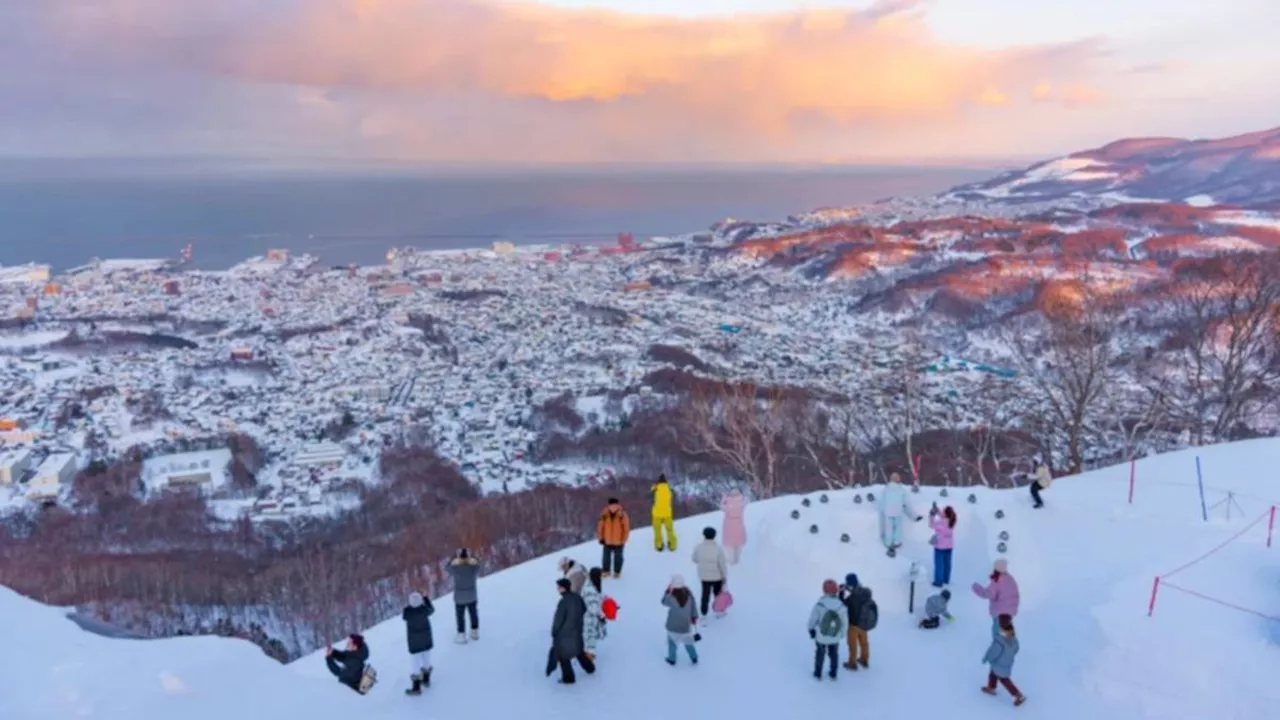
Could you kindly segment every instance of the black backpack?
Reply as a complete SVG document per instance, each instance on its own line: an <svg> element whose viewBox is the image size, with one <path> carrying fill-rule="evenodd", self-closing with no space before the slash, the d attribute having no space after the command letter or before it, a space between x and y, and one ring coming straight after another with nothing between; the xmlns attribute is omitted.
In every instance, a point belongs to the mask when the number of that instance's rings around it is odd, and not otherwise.
<svg viewBox="0 0 1280 720"><path fill-rule="evenodd" d="M861 609L859 616L858 627L865 631L873 630L876 626L878 621L878 607L873 599L868 599Z"/></svg>

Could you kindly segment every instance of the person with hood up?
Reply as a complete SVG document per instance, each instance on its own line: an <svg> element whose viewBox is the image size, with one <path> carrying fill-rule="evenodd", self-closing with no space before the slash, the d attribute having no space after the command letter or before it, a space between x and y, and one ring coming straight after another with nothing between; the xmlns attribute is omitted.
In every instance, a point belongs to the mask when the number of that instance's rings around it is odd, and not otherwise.
<svg viewBox="0 0 1280 720"><path fill-rule="evenodd" d="M657 481L650 489L652 500L651 516L653 527L655 549L660 552L665 549L674 552L678 546L673 524L673 500L671 488L664 474L660 474ZM665 530L666 537L662 536Z"/></svg>
<svg viewBox="0 0 1280 720"><path fill-rule="evenodd" d="M370 653L368 646L362 635L353 634L348 637L346 650L335 650L332 646L326 647L325 658L327 669L343 684L362 694L369 688L362 690L361 687Z"/></svg>
<svg viewBox="0 0 1280 720"><path fill-rule="evenodd" d="M919 622L919 627L923 629L935 629L940 626L941 618L945 617L949 621L954 621L953 617L948 611L948 605L951 595L949 590L944 589L939 593L929 597L926 601L924 608L925 617Z"/></svg>
<svg viewBox="0 0 1280 720"><path fill-rule="evenodd" d="M1025 701L1025 697L1011 680L1012 666L1020 648L1015 632L1011 615L1002 615L997 618L998 630L983 658L983 663L989 665L988 683L981 689L985 693L994 697L997 693L997 683L1003 686L1013 697L1015 706L1021 706Z"/></svg>
<svg viewBox="0 0 1280 720"><path fill-rule="evenodd" d="M973 592L979 597L988 600L989 613L992 618L992 637L999 635L999 616L1004 615L1016 617L1020 601L1019 590L1016 580L1008 572L1008 561L1001 557L994 562L988 585L983 586L976 582L972 586Z"/></svg>
<svg viewBox="0 0 1280 720"><path fill-rule="evenodd" d="M696 631L699 614L692 596L686 587L683 577L677 574L673 576L662 597L662 605L668 609L665 627L667 635L667 655L664 660L670 665L675 666L678 658L677 652L678 646L683 646L692 664L697 665L699 660L695 644L700 638Z"/></svg>
<svg viewBox="0 0 1280 720"><path fill-rule="evenodd" d="M933 586L939 588L950 584L953 551L954 545L954 530L957 520L956 512L951 506L947 506L939 513L935 505L931 510L929 524L934 533L933 545L934 549L934 573Z"/></svg>
<svg viewBox="0 0 1280 720"><path fill-rule="evenodd" d="M588 578L580 594L586 606L583 635L587 655L593 662L596 658L595 649L599 641L603 639L607 633L606 620L603 609L602 580L603 572L599 567L593 567L588 573Z"/></svg>
<svg viewBox="0 0 1280 720"><path fill-rule="evenodd" d="M744 517L747 499L738 488L733 488L721 499L721 508L724 514L722 530L722 543L724 547L730 564L738 565L742 550L747 541Z"/></svg>
<svg viewBox="0 0 1280 720"><path fill-rule="evenodd" d="M1031 481L1029 486L1034 508L1042 508L1044 503L1040 495L1041 491L1049 489L1053 481L1052 473L1040 455L1036 454L1032 461L1033 468L1030 477Z"/></svg>
<svg viewBox="0 0 1280 720"><path fill-rule="evenodd" d="M901 546L903 531L902 527L904 516L913 517L917 521L922 520L923 516L917 516L909 505L905 486L901 482L900 474L893 472L879 499L879 510L882 541L887 549L894 550Z"/></svg>
<svg viewBox="0 0 1280 720"><path fill-rule="evenodd" d="M452 579L454 588L453 594L457 635L454 641L462 645L468 641L465 632L465 616L469 616L471 639L478 640L478 599L477 582L480 568L478 560L472 556L466 548L462 548L457 551L456 557L448 564L447 569Z"/></svg>
<svg viewBox="0 0 1280 720"><path fill-rule="evenodd" d="M869 631L874 628L878 620L878 609L874 602L870 588L861 585L856 574L850 573L845 576L845 585L839 589L839 598L846 608L848 621L847 640L849 657L844 667L855 672L860 667L869 668Z"/></svg>
<svg viewBox="0 0 1280 720"><path fill-rule="evenodd" d="M558 665L561 675L558 681L562 684L574 684L576 680L572 662L575 658L588 675L595 673L595 664L585 651L583 634L586 609L584 601L578 594L572 591L568 579L562 578L556 581L557 590L560 595L551 628L552 646L548 659L546 674L550 675Z"/></svg>
<svg viewBox="0 0 1280 720"><path fill-rule="evenodd" d="M833 680L837 679L838 669L838 646L842 638L846 638L848 620L846 608L837 596L838 586L834 580L828 579L823 582L823 594L812 609L808 622L808 634L815 642L814 679L821 679L825 657L830 663L829 677Z"/></svg>
<svg viewBox="0 0 1280 720"><path fill-rule="evenodd" d="M580 563L567 557L562 557L558 564L558 568L562 573L563 577L569 581L571 590L576 594L580 594L587 579L588 569Z"/></svg>
<svg viewBox="0 0 1280 720"><path fill-rule="evenodd" d="M704 540L696 546L692 556L692 561L696 566L699 579L701 583L701 595L700 610L703 617L708 615L712 598L722 592L727 576L727 560L724 550L715 542L716 532L714 528L706 527L703 531Z"/></svg>
<svg viewBox="0 0 1280 720"><path fill-rule="evenodd" d="M408 647L411 658L411 687L405 691L410 695L419 695L423 687L429 687L432 668L430 656L434 644L430 618L434 612L434 608L429 598L417 592L412 592L409 597L408 606L403 609L402 618L405 623Z"/></svg>
<svg viewBox="0 0 1280 720"><path fill-rule="evenodd" d="M602 571L604 576L620 577L624 559L623 552L630 533L630 522L629 517L617 498L609 498L597 524L597 538L602 547Z"/></svg>

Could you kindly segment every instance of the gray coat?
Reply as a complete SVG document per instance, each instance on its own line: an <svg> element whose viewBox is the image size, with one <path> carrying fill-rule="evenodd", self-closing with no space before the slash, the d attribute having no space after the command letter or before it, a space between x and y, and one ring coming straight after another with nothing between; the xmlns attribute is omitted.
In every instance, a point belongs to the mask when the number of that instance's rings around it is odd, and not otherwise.
<svg viewBox="0 0 1280 720"><path fill-rule="evenodd" d="M558 658L566 660L576 658L584 652L584 620L586 612L586 605L581 597L571 591L567 591L562 594L556 609L551 630L554 651Z"/></svg>
<svg viewBox="0 0 1280 720"><path fill-rule="evenodd" d="M1019 642L1015 636L1007 636L1001 633L996 635L983 658L983 663L990 665L990 671L999 678L1007 678L1011 677L1013 662L1019 650Z"/></svg>
<svg viewBox="0 0 1280 720"><path fill-rule="evenodd" d="M848 615L847 610L839 598L834 595L824 595L815 605L810 615L808 623L808 630L816 632L815 641L823 645L837 645L845 640L848 627ZM823 635L820 626L823 617L828 610L833 611L839 616L840 625L835 635Z"/></svg>
<svg viewBox="0 0 1280 720"><path fill-rule="evenodd" d="M936 618L947 614L948 602L941 594L935 594L927 599L925 605L924 610L926 618Z"/></svg>
<svg viewBox="0 0 1280 720"><path fill-rule="evenodd" d="M474 558L456 558L448 564L447 569L453 581L454 588L453 597L455 604L461 605L476 603L478 599L477 588L477 581L480 567L478 561Z"/></svg>
<svg viewBox="0 0 1280 720"><path fill-rule="evenodd" d="M662 598L662 605L668 608L668 614L665 627L668 632L678 635L687 635L693 632L698 616L697 604L691 594L687 597L686 606L681 606L669 590Z"/></svg>

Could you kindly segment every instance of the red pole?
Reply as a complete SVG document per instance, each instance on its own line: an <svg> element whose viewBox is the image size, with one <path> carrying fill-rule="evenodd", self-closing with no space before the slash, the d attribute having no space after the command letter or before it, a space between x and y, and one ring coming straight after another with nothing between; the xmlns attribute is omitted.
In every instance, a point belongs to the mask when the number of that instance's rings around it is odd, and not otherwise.
<svg viewBox="0 0 1280 720"><path fill-rule="evenodd" d="M1128 503L1132 505L1133 501L1135 483L1136 469L1136 459L1131 459L1131 467L1129 487Z"/></svg>
<svg viewBox="0 0 1280 720"><path fill-rule="evenodd" d="M1277 511L1277 507L1273 505L1270 510L1270 516L1268 529L1267 544L1266 542L1267 547L1271 547L1274 531Z"/></svg>
<svg viewBox="0 0 1280 720"><path fill-rule="evenodd" d="M1148 617L1153 615L1157 597L1160 581L1160 577L1156 576L1153 582L1153 586L1149 602Z"/></svg>

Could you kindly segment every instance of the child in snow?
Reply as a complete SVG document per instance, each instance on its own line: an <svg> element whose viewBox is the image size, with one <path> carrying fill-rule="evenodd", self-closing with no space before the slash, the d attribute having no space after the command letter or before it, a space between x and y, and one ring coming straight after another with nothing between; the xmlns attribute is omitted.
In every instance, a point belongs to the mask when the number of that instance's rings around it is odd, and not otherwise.
<svg viewBox="0 0 1280 720"><path fill-rule="evenodd" d="M698 577L701 582L701 597L700 610L703 617L708 616L710 603L713 596L718 596L722 590L727 577L727 560L724 550L715 542L716 532L714 528L706 527L703 531L704 540L696 547L692 555L692 562L696 565Z"/></svg>
<svg viewBox="0 0 1280 720"><path fill-rule="evenodd" d="M587 579L588 569L580 563L567 557L564 557L559 560L558 566L564 577L570 581L570 590L576 594L581 594L584 585Z"/></svg>
<svg viewBox="0 0 1280 720"><path fill-rule="evenodd" d="M738 488L734 488L722 498L721 505L724 516L722 531L722 542L730 564L736 564L740 561L741 552L746 542L746 532L744 519L745 507L747 500Z"/></svg>
<svg viewBox="0 0 1280 720"><path fill-rule="evenodd" d="M477 581L480 567L477 559L472 556L466 548L461 548L454 559L448 564L447 569L453 581L456 625L457 634L455 643L466 643L464 616L469 615L472 640L478 640Z"/></svg>
<svg viewBox="0 0 1280 720"><path fill-rule="evenodd" d="M667 654L665 661L671 666L677 665L677 646L683 646L692 664L698 664L698 655L695 644L701 637L696 631L699 614L692 596L686 587L682 576L674 574L662 598L662 605L668 609L665 627L667 634Z"/></svg>
<svg viewBox="0 0 1280 720"><path fill-rule="evenodd" d="M988 682L982 689L985 693L993 696L997 694L997 683L1001 684L1014 698L1014 705L1019 706L1024 703L1025 697L1011 680L1011 675L1013 663L1020 648L1015 633L1011 616L1007 615L999 615L998 622L999 631L983 657L983 663L989 665Z"/></svg>
<svg viewBox="0 0 1280 720"><path fill-rule="evenodd" d="M1039 454L1032 459L1032 471L1030 475L1031 481L1029 486L1034 508L1040 508L1044 506L1040 493L1050 487L1053 481L1052 475L1047 465Z"/></svg>
<svg viewBox="0 0 1280 720"><path fill-rule="evenodd" d="M834 580L828 579L823 582L823 595L817 602L811 612L808 623L809 637L815 641L814 679L821 679L825 656L830 666L829 679L836 680L838 671L838 647L841 640L846 637L848 625L847 609L838 597L838 585Z"/></svg>
<svg viewBox="0 0 1280 720"><path fill-rule="evenodd" d="M1020 601L1019 588L1013 576L1009 574L1007 560L1002 558L995 561L989 584L985 587L975 582L972 586L973 591L978 597L988 600L989 612L992 618L992 631L993 637L999 634L998 618L1002 615L1016 617Z"/></svg>
<svg viewBox="0 0 1280 720"><path fill-rule="evenodd" d="M907 498L907 489L902 485L900 475L895 472L890 475L889 481L879 499L879 510L882 541L888 549L894 550L902 545L903 524L904 516L913 517L917 521L922 520L923 516L916 516L914 512L909 505Z"/></svg>
<svg viewBox="0 0 1280 720"><path fill-rule="evenodd" d="M941 618L945 617L949 622L955 619L948 611L948 604L951 597L950 591L944 589L939 593L927 598L924 609L925 618L920 621L919 627L923 629L935 629L939 627Z"/></svg>
<svg viewBox="0 0 1280 720"><path fill-rule="evenodd" d="M411 656L411 686L405 693L418 696L424 686L429 687L432 669L430 654L433 647L433 636L430 618L434 611L430 599L417 592L410 593L408 606L403 609L402 616L406 626L408 649Z"/></svg>
<svg viewBox="0 0 1280 720"><path fill-rule="evenodd" d="M957 520L956 513L952 507L948 506L939 513L935 505L931 510L929 524L935 534L933 542L934 550L934 575L933 586L940 588L950 583L953 550L954 544L954 530Z"/></svg>
<svg viewBox="0 0 1280 720"><path fill-rule="evenodd" d="M353 634L348 637L346 650L335 650L330 646L326 648L325 655L326 666L339 682L358 692L362 692L361 687L362 680L365 674L365 666L369 657L369 648L362 635Z"/></svg>
<svg viewBox="0 0 1280 720"><path fill-rule="evenodd" d="M600 567L593 567L588 573L588 580L584 585L580 594L586 606L586 613L584 617L583 635L587 656L594 661L596 657L595 650L598 642L606 636L606 620L603 612L602 579L604 573Z"/></svg>

